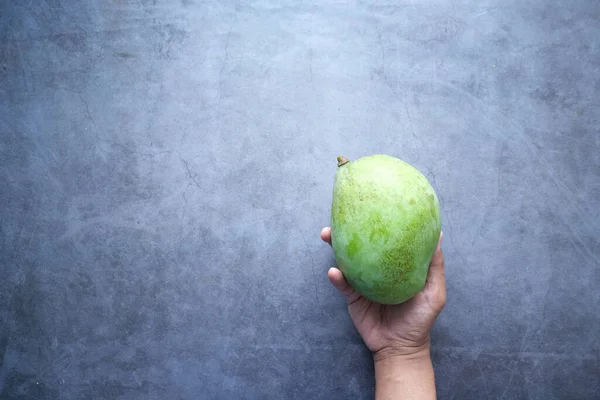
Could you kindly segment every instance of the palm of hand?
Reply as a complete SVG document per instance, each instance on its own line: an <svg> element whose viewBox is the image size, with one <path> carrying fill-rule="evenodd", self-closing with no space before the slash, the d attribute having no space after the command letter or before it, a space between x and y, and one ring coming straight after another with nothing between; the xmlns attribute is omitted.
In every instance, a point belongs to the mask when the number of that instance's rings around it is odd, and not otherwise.
<svg viewBox="0 0 600 400"><path fill-rule="evenodd" d="M443 308L446 298L443 258L441 250L441 238L431 263L426 284L424 289L411 299L404 303L396 305L386 305L375 303L362 296L347 283L339 269L331 268L328 273L328 277L333 285L345 295L350 315L353 322L368 348L375 354L390 351L408 353L419 350L429 343L429 332L436 318ZM330 228L324 228L320 235L323 240L331 244L331 232Z"/></svg>

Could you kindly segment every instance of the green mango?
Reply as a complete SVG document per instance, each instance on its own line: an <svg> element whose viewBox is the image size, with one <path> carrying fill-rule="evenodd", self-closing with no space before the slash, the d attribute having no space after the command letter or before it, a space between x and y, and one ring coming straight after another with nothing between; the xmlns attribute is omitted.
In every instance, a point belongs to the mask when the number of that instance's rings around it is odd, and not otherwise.
<svg viewBox="0 0 600 400"><path fill-rule="evenodd" d="M343 157L338 157L338 167L336 171L331 212L332 246L337 263L349 284L363 296L375 302L385 304L397 304L405 302L421 291L424 287L430 262L437 246L441 229L441 213L437 195L425 176L412 166L398 158L379 154L361 158L351 162Z"/></svg>

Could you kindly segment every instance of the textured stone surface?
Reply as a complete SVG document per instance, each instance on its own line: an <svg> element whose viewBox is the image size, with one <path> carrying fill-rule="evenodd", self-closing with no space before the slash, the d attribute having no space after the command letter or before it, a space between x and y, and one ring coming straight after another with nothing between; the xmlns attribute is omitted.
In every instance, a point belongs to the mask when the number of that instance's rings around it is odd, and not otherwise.
<svg viewBox="0 0 600 400"><path fill-rule="evenodd" d="M333 261L331 250L317 239L320 228L328 223L337 154L355 158L381 151L404 159L426 173L441 197L449 302L433 331L434 362L440 399L590 399L600 393L600 142L599 121L600 9L595 1L561 2L501 0L347 1L43 1L0 1L0 398L76 399L221 398L372 398L373 374L370 357L349 321L343 299L328 283L325 273Z"/></svg>

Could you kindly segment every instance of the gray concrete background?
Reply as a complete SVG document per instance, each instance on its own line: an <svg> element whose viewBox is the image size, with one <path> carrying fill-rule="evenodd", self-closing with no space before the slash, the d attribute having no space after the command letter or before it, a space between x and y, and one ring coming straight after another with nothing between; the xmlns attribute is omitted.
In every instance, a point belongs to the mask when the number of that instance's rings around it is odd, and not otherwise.
<svg viewBox="0 0 600 400"><path fill-rule="evenodd" d="M343 300L328 283L325 272L333 264L332 251L317 238L321 227L327 225L337 154L353 158L375 153L388 153L412 163L429 177L442 201L449 302L432 333L437 385L440 399L592 399L600 393L600 79L600 7L597 2L433 0L399 1L16 1L0 0L0 397L8 399L229 399L246 398L301 399L372 398L373 374L370 356L349 321Z"/></svg>

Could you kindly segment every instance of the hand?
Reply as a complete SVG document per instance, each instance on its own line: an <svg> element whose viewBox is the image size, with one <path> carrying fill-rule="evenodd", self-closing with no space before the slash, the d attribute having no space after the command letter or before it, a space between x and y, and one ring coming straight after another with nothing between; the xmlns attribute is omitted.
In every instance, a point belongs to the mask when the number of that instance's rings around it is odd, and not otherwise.
<svg viewBox="0 0 600 400"><path fill-rule="evenodd" d="M362 296L349 285L338 268L329 268L328 277L331 283L345 296L352 321L367 346L371 351L376 362L395 356L412 357L422 354L429 357L430 341L430 330L445 304L446 298L446 289L444 273L444 261L441 247L442 233L436 250L432 259L424 289L414 297L404 303L396 305L384 305L373 302ZM321 239L331 245L331 229L327 227L321 231Z"/></svg>

